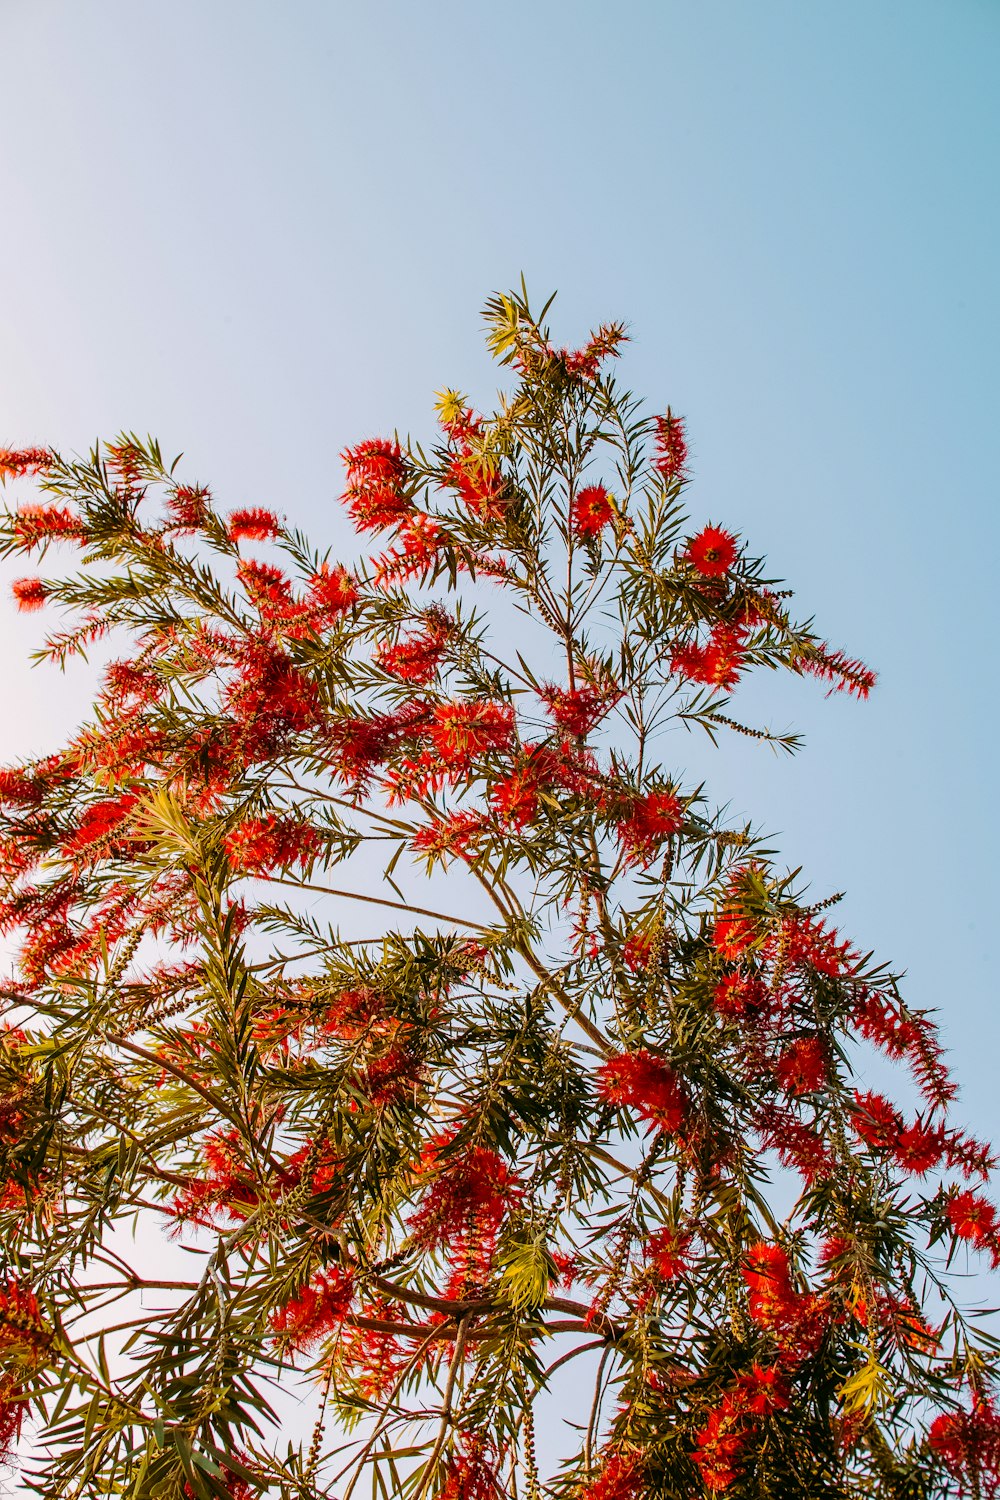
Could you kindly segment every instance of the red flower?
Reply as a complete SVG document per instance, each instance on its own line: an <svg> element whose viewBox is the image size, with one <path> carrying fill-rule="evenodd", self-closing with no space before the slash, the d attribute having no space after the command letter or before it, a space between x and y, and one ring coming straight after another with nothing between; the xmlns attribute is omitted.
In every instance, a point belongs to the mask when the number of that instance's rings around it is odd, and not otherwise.
<svg viewBox="0 0 1000 1500"><path fill-rule="evenodd" d="M457 491L463 501L476 515L485 520L497 520L502 518L509 497L507 483L494 460L483 455L467 452L453 458L449 466L445 483Z"/></svg>
<svg viewBox="0 0 1000 1500"><path fill-rule="evenodd" d="M765 997L765 993L759 980L738 974L731 974L724 977L716 986L713 992L713 998L717 1011L725 1017L740 1018L757 1009ZM716 928L716 935L718 939L720 925L728 919L722 918Z"/></svg>
<svg viewBox="0 0 1000 1500"><path fill-rule="evenodd" d="M344 451L342 457L347 469L347 485L342 498L358 530L375 532L396 526L407 519L413 511L413 505L404 492L409 476L398 442L382 439L371 439Z"/></svg>
<svg viewBox="0 0 1000 1500"><path fill-rule="evenodd" d="M597 1090L600 1097L615 1106L633 1108L640 1117L664 1131L677 1132L687 1116L688 1099L682 1084L668 1062L647 1050L640 1050L632 1053L623 1053L606 1061L597 1072Z"/></svg>
<svg viewBox="0 0 1000 1500"><path fill-rule="evenodd" d="M687 1271L689 1266L688 1254L694 1235L689 1232L684 1233L668 1226L654 1233L646 1242L646 1255L659 1277L666 1281L672 1281Z"/></svg>
<svg viewBox="0 0 1000 1500"><path fill-rule="evenodd" d="M586 538L597 536L614 517L614 509L609 493L603 486L591 485L582 489L575 495L570 508L570 526L573 533L579 537Z"/></svg>
<svg viewBox="0 0 1000 1500"><path fill-rule="evenodd" d="M40 448L30 448L22 450L12 450L0 448L0 482L5 483L8 478L18 478L30 474L35 475L49 469L55 461L55 456L51 451Z"/></svg>
<svg viewBox="0 0 1000 1500"><path fill-rule="evenodd" d="M316 831L309 825L297 820L270 815L262 818L246 818L225 838L225 848L231 867L240 872L259 875L269 873L279 867L286 868L294 864L306 865L319 852L320 842Z"/></svg>
<svg viewBox="0 0 1000 1500"><path fill-rule="evenodd" d="M390 645L384 643L375 653L375 661L385 672L402 680L422 686L434 677L447 647L454 623L443 611L429 612L427 632Z"/></svg>
<svg viewBox="0 0 1000 1500"><path fill-rule="evenodd" d="M277 516L267 509L258 507L234 510L228 518L227 529L230 539L235 542L244 539L263 541L273 540L280 535L281 526Z"/></svg>
<svg viewBox="0 0 1000 1500"><path fill-rule="evenodd" d="M632 802L628 817L617 824L618 838L630 862L648 862L663 841L680 830L683 823L683 809L680 800L671 792L662 791L648 793Z"/></svg>
<svg viewBox="0 0 1000 1500"><path fill-rule="evenodd" d="M580 1492L578 1500L636 1500L643 1490L644 1470L644 1455L640 1452L624 1453L612 1450L605 1458L597 1477Z"/></svg>
<svg viewBox="0 0 1000 1500"><path fill-rule="evenodd" d="M331 568L326 564L322 564L320 570L309 579L309 605L314 615L313 624L328 624L359 602L359 594L355 579L342 567Z"/></svg>
<svg viewBox="0 0 1000 1500"><path fill-rule="evenodd" d="M786 1093L798 1096L816 1091L826 1083L828 1074L828 1056L825 1042L818 1036L797 1038L788 1046L775 1063L774 1070L775 1077Z"/></svg>
<svg viewBox="0 0 1000 1500"><path fill-rule="evenodd" d="M687 445L682 418L676 417L668 407L666 415L655 417L655 451L653 466L662 476L667 483L671 483L683 477L687 458Z"/></svg>
<svg viewBox="0 0 1000 1500"><path fill-rule="evenodd" d="M1000 1489L1000 1416L996 1413L992 1401L976 1397L970 1411L956 1411L939 1415L930 1426L927 1439L929 1446L961 1486L959 1493L984 1497L996 1495Z"/></svg>
<svg viewBox="0 0 1000 1500"><path fill-rule="evenodd" d="M741 675L745 660L743 628L720 623L714 627L705 643L687 642L676 646L671 656L671 670L688 680L728 690L735 686Z"/></svg>
<svg viewBox="0 0 1000 1500"><path fill-rule="evenodd" d="M298 1350L306 1350L340 1327L349 1312L354 1295L354 1278L350 1272L334 1267L319 1272L303 1287L277 1309L271 1316L271 1327L290 1346Z"/></svg>
<svg viewBox="0 0 1000 1500"><path fill-rule="evenodd" d="M970 1241L976 1248L983 1248L991 1244L995 1235L997 1212L994 1205L980 1195L970 1190L964 1190L951 1195L946 1204L946 1213L956 1237Z"/></svg>
<svg viewBox="0 0 1000 1500"><path fill-rule="evenodd" d="M180 535L193 533L203 526L207 518L211 498L208 490L199 486L178 485L166 502L170 521L168 529Z"/></svg>
<svg viewBox="0 0 1000 1500"><path fill-rule="evenodd" d="M539 694L555 724L560 728L577 737L585 737L608 712L620 701L622 694L615 686L610 684L590 685L571 690L550 686L543 687Z"/></svg>
<svg viewBox="0 0 1000 1500"><path fill-rule="evenodd" d="M105 844L111 847L111 841L118 842L116 837L140 798L134 793L127 793L94 804L84 813L74 833L62 843L62 852L68 856L74 856L97 845Z"/></svg>
<svg viewBox="0 0 1000 1500"><path fill-rule="evenodd" d="M13 530L23 550L27 551L47 541L69 540L80 541L85 537L85 528L81 517L67 508L48 505L29 504L20 506L13 519Z"/></svg>
<svg viewBox="0 0 1000 1500"><path fill-rule="evenodd" d="M688 543L687 558L699 573L707 577L721 577L729 571L737 556L736 538L729 531L713 526L707 526Z"/></svg>
<svg viewBox="0 0 1000 1500"><path fill-rule="evenodd" d="M41 608L49 597L50 591L41 578L35 577L16 579L12 584L12 593L19 609L23 612L32 612Z"/></svg>
<svg viewBox="0 0 1000 1500"><path fill-rule="evenodd" d="M427 731L434 749L447 767L462 770L468 767L473 758L484 753L506 749L510 744L514 731L514 711L509 704L486 699L441 704L435 708L433 721Z"/></svg>
<svg viewBox="0 0 1000 1500"><path fill-rule="evenodd" d="M903 1117L894 1105L882 1095L871 1092L855 1092L855 1106L851 1114L851 1123L857 1135L874 1149L889 1152L896 1150L903 1128Z"/></svg>

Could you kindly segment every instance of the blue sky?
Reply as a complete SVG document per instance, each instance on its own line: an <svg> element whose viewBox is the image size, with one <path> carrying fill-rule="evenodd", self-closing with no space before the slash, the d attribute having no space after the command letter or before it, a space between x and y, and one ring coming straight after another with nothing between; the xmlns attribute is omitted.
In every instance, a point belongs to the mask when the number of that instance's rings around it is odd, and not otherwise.
<svg viewBox="0 0 1000 1500"><path fill-rule="evenodd" d="M995 1071L998 1032L993 934L998 901L993 688L996 524L997 284L1000 10L995 0L666 0L481 2L191 0L151 3L5 0L0 16L3 336L0 345L0 442L80 449L122 427L153 432L229 505L271 503L318 537L348 540L336 503L343 444L391 427L430 433L433 390L454 383L486 402L494 389L477 322L484 296L525 274L540 300L557 287L556 337L568 343L603 317L627 318L635 335L621 374L660 410L668 401L687 416L694 458L693 512L746 534L832 638L880 669L882 685L868 707L831 699L804 683L750 692L778 726L804 729L809 744L794 764L733 744L709 762L691 740L677 740L678 770L697 765L715 796L774 832L790 865L804 865L818 895L846 888L845 927L907 971L910 1001L940 1007L971 1126L1000 1137ZM46 748L81 704L85 685L28 672L22 661L38 630L3 601L1 760Z"/></svg>

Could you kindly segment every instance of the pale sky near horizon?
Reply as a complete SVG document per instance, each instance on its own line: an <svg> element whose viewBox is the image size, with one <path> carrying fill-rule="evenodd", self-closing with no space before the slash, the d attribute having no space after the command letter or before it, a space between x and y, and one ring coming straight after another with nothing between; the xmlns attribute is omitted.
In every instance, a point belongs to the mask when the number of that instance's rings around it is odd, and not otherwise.
<svg viewBox="0 0 1000 1500"><path fill-rule="evenodd" d="M831 698L805 682L750 692L778 726L804 729L808 745L791 764L740 741L712 758L679 739L678 772L696 764L712 795L769 829L790 866L803 865L817 897L845 888L842 923L860 944L907 970L910 1002L937 1008L964 1093L958 1117L999 1138L995 936L998 899L994 676L997 528L996 425L1000 307L997 286L1000 0L619 0L512 0L508 3L305 0L131 0L0 0L0 176L6 211L1 244L0 443L81 450L122 428L155 433L223 505L270 503L319 539L348 539L336 502L344 444L392 427L430 435L433 391L450 383L487 403L494 387L477 316L486 294L525 276L540 301L556 287L555 335L568 344L603 318L625 317L635 335L620 373L653 404L685 413L694 456L691 512L744 533L830 638L878 668L882 682L868 706ZM25 667L39 622L14 614L3 588L0 762L48 749L82 702L83 687Z"/></svg>

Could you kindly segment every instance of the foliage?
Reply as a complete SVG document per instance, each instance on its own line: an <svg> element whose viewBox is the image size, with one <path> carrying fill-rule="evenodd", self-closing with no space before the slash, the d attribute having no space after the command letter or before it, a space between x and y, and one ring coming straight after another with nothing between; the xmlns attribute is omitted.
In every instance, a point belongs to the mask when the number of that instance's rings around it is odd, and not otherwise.
<svg viewBox="0 0 1000 1500"><path fill-rule="evenodd" d="M929 1015L908 1009L891 974L843 940L746 827L734 827L658 758L676 725L795 746L730 717L728 694L752 668L783 669L865 698L873 675L791 618L789 600L731 530L687 524L685 430L676 415L651 416L610 377L624 330L602 326L580 350L558 350L520 292L487 303L488 345L511 379L492 417L443 392L435 447L369 439L345 453L347 513L384 550L348 570L260 507L219 516L206 489L181 480L153 441L126 435L75 463L43 448L0 453L6 478L35 474L41 494L5 515L0 542L5 555L78 547L82 571L13 583L22 608L59 607L66 620L39 654L61 664L99 644L109 654L91 721L58 753L0 772L4 928L18 944L0 1053L2 1438L34 1414L24 1475L41 1496L349 1497L360 1480L376 1494L478 1500L508 1492L625 1500L648 1496L917 1497L994 1493L1000 1483L1000 1421L991 1399L997 1345L954 1305L947 1267L958 1246L1000 1261L1000 1226L981 1190L992 1155L949 1121L953 1092ZM534 1430L557 1368L579 1359L594 1379L594 1405L556 1478L539 1475ZM296 1368L314 1379L319 1412L311 1443L282 1445L272 1388ZM865 1048L907 1065L924 1101L917 1118L854 1083ZM144 1277L127 1238L134 1225L181 1237L192 1279Z"/></svg>

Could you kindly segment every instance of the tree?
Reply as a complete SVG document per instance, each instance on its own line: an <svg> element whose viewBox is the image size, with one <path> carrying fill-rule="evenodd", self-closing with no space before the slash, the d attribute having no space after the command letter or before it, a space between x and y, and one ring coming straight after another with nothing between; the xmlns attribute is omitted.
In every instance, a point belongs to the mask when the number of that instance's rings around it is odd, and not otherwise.
<svg viewBox="0 0 1000 1500"><path fill-rule="evenodd" d="M350 1497L358 1480L414 1500L542 1496L534 1429L556 1369L579 1359L595 1395L553 1488L585 1500L722 1495L794 1497L987 1495L1000 1487L1000 1419L992 1400L997 1344L956 1306L948 1270L958 1249L1000 1263L1000 1223L982 1190L993 1156L949 1121L952 1086L930 1015L908 1008L891 973L856 951L746 827L732 827L657 757L677 724L795 747L729 716L729 694L752 668L784 669L864 699L874 676L790 617L788 599L730 529L685 520L685 429L672 412L652 417L608 375L626 335L603 325L580 350L558 350L520 292L487 303L488 346L513 378L490 418L444 391L435 448L372 438L347 451L344 502L355 527L384 550L348 570L260 507L218 515L206 488L182 480L154 442L126 434L77 463L44 448L0 454L6 479L35 475L41 494L5 514L3 554L81 548L82 572L13 582L21 608L59 607L68 618L39 654L60 664L98 643L109 654L92 719L62 751L0 772L4 927L19 947L0 1050L0 1337L4 1441L33 1413L25 1470L41 1496ZM285 1451L273 1432L272 1389L293 1367L313 1371L320 1409L312 1439ZM122 1230L154 1221L187 1244L191 1280L144 1276ZM908 1067L924 1102L917 1116L854 1084L870 1048Z"/></svg>

